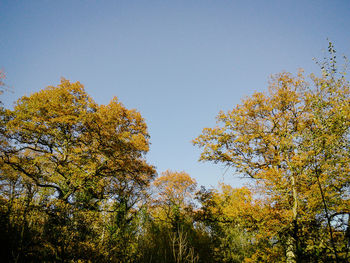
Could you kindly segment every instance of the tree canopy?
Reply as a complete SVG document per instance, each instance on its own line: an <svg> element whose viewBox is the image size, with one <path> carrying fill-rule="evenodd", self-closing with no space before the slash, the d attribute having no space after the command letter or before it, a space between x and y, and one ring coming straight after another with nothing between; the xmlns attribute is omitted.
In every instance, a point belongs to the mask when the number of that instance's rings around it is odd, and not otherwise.
<svg viewBox="0 0 350 263"><path fill-rule="evenodd" d="M279 238L284 247L287 262L300 262L306 254L317 246L324 246L324 244L315 245L311 248L302 243L310 241L303 239L311 229L307 229L307 222L316 221L320 224L327 224L330 241L327 248L333 252L331 258L338 261L348 253L344 246L344 239L338 243L339 233L334 228L337 215L349 214L349 133L350 93L349 84L343 75L337 74L333 67L324 68L322 77L310 76L310 82L306 81L302 71L295 76L288 73L281 73L273 76L269 85L268 93L257 92L244 100L232 110L226 113L221 111L217 118L218 126L213 128L205 128L202 134L194 140L194 144L204 149L199 160L220 163L234 167L236 171L256 180L258 188L274 207L283 214L275 234L282 233L286 236L273 238ZM342 219L337 230L348 228Z"/></svg>
<svg viewBox="0 0 350 263"><path fill-rule="evenodd" d="M321 64L321 75L306 76L302 70L295 75L284 71L271 77L267 91L254 93L227 112L219 112L216 127L207 128L192 142L202 149L200 160L223 164L250 179L246 186L238 188L222 183L215 189L197 188L197 182L188 172L167 170L157 175L156 168L145 159L151 144L145 121L137 110L127 108L115 97L106 105L99 105L86 92L82 84L64 79L56 86L50 86L28 96L21 97L11 109L0 104L0 256L6 262L138 262L170 263L255 262L349 262L350 256L350 165L350 86L345 74L338 72L334 47L330 43L329 50L330 58ZM4 86L4 76L0 71L0 87Z"/></svg>

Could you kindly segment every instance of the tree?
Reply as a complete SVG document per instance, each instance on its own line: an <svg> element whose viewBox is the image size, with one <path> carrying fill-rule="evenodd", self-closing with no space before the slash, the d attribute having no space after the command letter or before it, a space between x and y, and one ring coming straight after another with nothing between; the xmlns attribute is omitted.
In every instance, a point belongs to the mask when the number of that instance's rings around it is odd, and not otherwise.
<svg viewBox="0 0 350 263"><path fill-rule="evenodd" d="M193 202L195 192L197 184L195 180L188 175L187 173L183 172L172 172L167 170L159 177L153 182L154 192L152 201L151 205L158 212L156 212L161 220L167 221L173 225L176 230L177 226L182 216L192 211L194 203Z"/></svg>
<svg viewBox="0 0 350 263"><path fill-rule="evenodd" d="M221 111L217 120L225 125L211 129L204 129L202 134L193 143L205 148L201 156L201 160L210 160L216 162L223 162L236 168L238 172L245 174L253 178L262 179L266 190L275 193L286 195L285 200L291 200L290 204L285 201L283 205L289 206L291 211L290 228L290 239L287 254L290 262L296 261L296 239L298 214L297 177L301 177L299 163L294 161L298 155L298 145L293 142L298 141L303 125L302 121L305 107L301 102L304 83L301 73L295 80L287 72L276 76L270 86L268 95L261 93L256 93L234 109L226 114Z"/></svg>
<svg viewBox="0 0 350 263"><path fill-rule="evenodd" d="M103 227L108 227L114 231L109 237L123 232L118 228L123 228L132 221L135 215L133 210L156 173L153 167L146 163L144 156L149 148L149 138L146 125L140 114L135 110L128 110L115 98L107 105L98 105L84 90L83 86L79 82L71 83L67 80L63 79L57 87L49 87L31 95L20 98L17 102L13 110L6 110L3 114L3 134L8 144L3 144L0 155L1 161L8 169L12 169L21 180L27 182L39 190L36 202L47 215L51 225L49 236L60 235L52 239L54 248L59 252L58 258L62 260L67 257L73 257L68 250L69 246L75 247L67 240L84 243L89 236L85 234L81 235L85 231L77 228L77 221L81 221L80 226L86 225L91 226L88 222L92 215L98 218L99 213L106 213L110 215L110 221ZM7 180L9 174L3 170L2 179ZM85 233L91 230L91 235L95 235L93 228L87 227ZM72 231L78 231L74 235ZM105 238L102 242L107 242Z"/></svg>
<svg viewBox="0 0 350 263"><path fill-rule="evenodd" d="M244 259L251 257L258 246L257 238L258 220L263 207L257 202L253 200L251 191L247 187L239 188L233 188L229 185L221 184L219 190L207 190L203 188L197 194L197 198L201 204L201 207L197 213L198 220L202 221L207 227L211 237L211 249L213 252L215 262L243 262Z"/></svg>
<svg viewBox="0 0 350 263"><path fill-rule="evenodd" d="M118 194L115 188L132 191L135 189L125 189L125 181L134 186L140 188L150 180L154 173L153 168L145 163L141 156L148 151L148 136L145 123L138 112L126 109L114 98L108 106L98 106L85 92L81 84L63 80L58 87L50 87L28 97L24 97L19 100L13 111L7 110L8 118L6 135L13 141L11 148L3 152L2 159L8 164L32 180L40 187L48 188L54 191L57 198L65 202L83 206L84 199L89 197L99 199L105 194Z"/></svg>
<svg viewBox="0 0 350 263"><path fill-rule="evenodd" d="M320 210L320 199L316 202L315 196L320 196L320 189L324 193L329 191L334 193L334 187L338 187L338 193L327 197L327 203L339 204L348 200L345 193L348 189L348 153L344 154L349 144L349 116L350 108L349 83L342 77L335 81L335 74L318 78L311 77L312 85L306 82L302 72L296 76L286 73L277 74L273 77L267 94L259 92L244 100L241 105L226 113L220 112L217 118L219 126L212 128L206 128L200 136L194 140L194 144L204 149L199 160L221 163L234 167L236 171L256 180L263 194L273 205L285 210L288 224L284 224L285 241L280 237L280 242L285 242L286 262L299 262L303 257L306 248L301 245L306 242L301 240L307 221L313 220L325 212L326 205ZM325 154L329 156L320 175L320 162ZM324 134L322 141L327 141L329 145L319 149L320 139L319 134ZM309 203L312 199L315 203L312 215ZM334 260L337 260L337 253L333 245ZM333 173L340 169L341 173ZM327 122L320 120L327 118ZM329 226L330 232L333 226ZM321 112L316 110L322 108ZM344 146L339 149L339 145Z"/></svg>
<svg viewBox="0 0 350 263"><path fill-rule="evenodd" d="M142 245L144 253L143 258L143 262L149 261L156 262L198 262L198 248L196 238L198 233L194 227L194 220L193 216L194 212L194 198L197 182L185 172L174 172L167 170L152 183L151 192L151 196L147 204L147 211L148 219L144 225L145 227L144 241Z"/></svg>
<svg viewBox="0 0 350 263"><path fill-rule="evenodd" d="M305 129L303 135L303 150L307 158L308 165L305 167L305 171L309 188L306 192L308 197L308 213L323 210L322 214L317 215L321 218L327 223L331 248L334 251L335 261L339 262L343 259L348 257L350 246L349 226L350 206L350 200L348 194L350 190L349 177L349 169L348 165L350 157L349 152L350 106L349 108L350 96L350 89L348 81L345 78L345 73L337 74L336 63L336 57L333 45L330 43L329 47L330 59L328 64L324 62L322 68L322 77L311 75L312 80L314 84L314 90L308 94L307 100L310 102L311 111L309 124Z"/></svg>

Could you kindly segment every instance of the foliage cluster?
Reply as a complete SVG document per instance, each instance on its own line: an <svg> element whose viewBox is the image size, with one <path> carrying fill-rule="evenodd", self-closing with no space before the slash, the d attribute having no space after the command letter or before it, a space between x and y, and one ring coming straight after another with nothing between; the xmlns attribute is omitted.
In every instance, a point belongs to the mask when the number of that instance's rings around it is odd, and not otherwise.
<svg viewBox="0 0 350 263"><path fill-rule="evenodd" d="M252 179L250 186L235 188L221 183L219 189L198 189L196 181L184 172L166 171L156 178L156 169L146 161L145 156L149 149L149 137L146 124L138 111L126 109L115 97L108 105L98 105L86 92L81 84L62 79L60 84L20 98L13 109L0 108L0 250L1 260L11 262L154 262L185 263L204 262L350 262L350 176L350 87L343 73L337 73L334 48L330 43L328 63L322 63L322 76L310 75L309 83L301 70L296 76L283 72L272 77L267 94L258 92L245 99L230 112L219 112L217 127L205 129L192 143L202 148L201 160L224 164ZM0 73L0 87L3 83L4 75Z"/></svg>

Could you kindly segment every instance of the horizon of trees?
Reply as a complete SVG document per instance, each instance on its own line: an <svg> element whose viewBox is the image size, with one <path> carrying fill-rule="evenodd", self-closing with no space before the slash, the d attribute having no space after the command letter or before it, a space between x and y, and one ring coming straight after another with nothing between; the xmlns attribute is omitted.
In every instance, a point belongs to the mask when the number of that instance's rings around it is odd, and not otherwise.
<svg viewBox="0 0 350 263"><path fill-rule="evenodd" d="M156 168L147 162L145 157L149 149L149 136L146 123L139 112L127 109L116 97L107 105L99 105L86 93L82 84L64 79L55 87L51 86L18 100L13 109L0 108L0 247L1 259L7 262L165 262L173 263L216 262L350 262L350 86L345 73L337 69L335 48L330 42L327 57L320 63L321 75L306 76L301 70L295 75L284 72L272 76L267 92L256 92L229 111L218 113L217 126L205 129L192 143L202 149L200 160L224 164L250 179L250 184L238 189L222 183L218 189L199 188L196 181L184 171L166 171L157 176ZM4 74L0 72L0 87L5 87Z"/></svg>

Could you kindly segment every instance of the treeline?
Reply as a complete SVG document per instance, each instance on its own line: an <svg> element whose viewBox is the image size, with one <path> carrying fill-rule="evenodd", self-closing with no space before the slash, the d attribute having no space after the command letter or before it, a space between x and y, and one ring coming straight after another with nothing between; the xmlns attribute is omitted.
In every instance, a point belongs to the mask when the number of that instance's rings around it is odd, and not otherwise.
<svg viewBox="0 0 350 263"><path fill-rule="evenodd" d="M0 248L1 262L153 262L157 263L236 262L350 262L350 89L344 73L340 73L336 66L334 48L329 44L329 59L321 63L322 75L305 77L302 71L295 76L288 73L277 74L270 81L268 93L256 93L245 99L231 111L218 113L216 128L206 128L192 143L202 148L201 160L227 165L242 175L252 178L250 186L235 188L221 183L220 189L198 188L195 180L185 172L167 171L158 176L154 167L146 162L145 155L149 149L149 136L145 122L138 111L126 109L115 97L108 105L99 105L85 92L82 85L63 79L60 84L20 98L12 109L0 108Z"/></svg>

